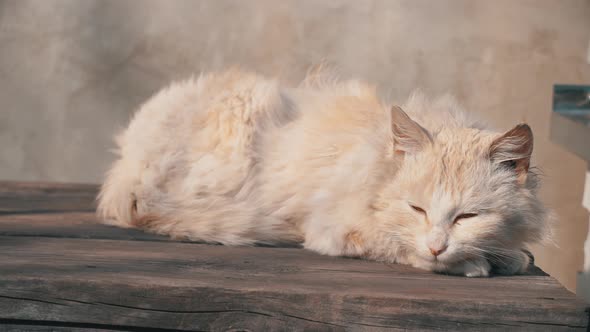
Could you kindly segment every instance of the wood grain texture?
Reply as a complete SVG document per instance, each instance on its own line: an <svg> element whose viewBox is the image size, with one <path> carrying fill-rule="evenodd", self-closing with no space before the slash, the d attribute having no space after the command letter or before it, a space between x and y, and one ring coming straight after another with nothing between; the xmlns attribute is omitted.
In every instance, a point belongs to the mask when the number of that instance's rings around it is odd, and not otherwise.
<svg viewBox="0 0 590 332"><path fill-rule="evenodd" d="M2 181L0 184L0 214L30 213L49 212L80 211L93 212L96 206L95 201L99 186L90 184L63 184L31 182L12 182Z"/></svg>
<svg viewBox="0 0 590 332"><path fill-rule="evenodd" d="M473 279L435 274L405 266L318 255L303 249L230 247L181 242L131 229L122 229L99 224L92 210L97 186L8 183L0 183L0 330L13 331L264 331L375 331L413 329L428 330L586 330L588 325L586 306L551 277L532 266L527 275Z"/></svg>
<svg viewBox="0 0 590 332"><path fill-rule="evenodd" d="M0 277L0 319L52 321L139 327L153 327L184 330L226 330L230 329L269 330L370 330L415 328L422 329L482 329L491 328L536 329L585 329L588 322L585 305L549 276L523 276L474 279L433 274L408 267L351 259L322 256L300 249L278 248L244 248L168 242L147 242L115 240L65 239L23 237L0 237L0 245L2 273Z"/></svg>
<svg viewBox="0 0 590 332"><path fill-rule="evenodd" d="M80 238L105 239L134 240L141 241L173 241L169 237L143 232L139 230L130 228L124 229L99 223L94 212L54 212L50 213L30 213L8 214L0 214L0 235L9 236L26 236L49 237Z"/></svg>

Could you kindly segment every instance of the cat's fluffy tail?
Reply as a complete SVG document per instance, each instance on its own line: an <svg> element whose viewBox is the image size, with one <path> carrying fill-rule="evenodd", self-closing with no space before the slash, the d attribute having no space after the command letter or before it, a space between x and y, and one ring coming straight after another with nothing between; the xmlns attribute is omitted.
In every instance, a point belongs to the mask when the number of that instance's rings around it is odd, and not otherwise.
<svg viewBox="0 0 590 332"><path fill-rule="evenodd" d="M134 193L134 188L139 182L139 172L133 169L132 165L123 159L117 160L108 173L105 181L98 196L98 205L97 212L102 222L108 224L115 225L121 227L131 227L136 209L136 203Z"/></svg>
<svg viewBox="0 0 590 332"><path fill-rule="evenodd" d="M157 204L157 209L133 217L132 225L150 232L170 236L177 239L183 239L228 245L252 245L259 244L278 245L291 245L300 243L304 240L297 227L282 219L258 213L256 207L244 201L238 201L230 197L220 196L209 196L201 197L193 195L182 197L162 197Z"/></svg>
<svg viewBox="0 0 590 332"><path fill-rule="evenodd" d="M109 172L99 194L98 215L103 223L127 228L134 227L158 234L167 235L173 238L229 245L252 245L256 244L283 245L299 244L303 241L302 235L296 226L287 221L259 213L251 203L226 196L185 194L171 194L163 195L155 190L144 189L140 177L141 171L136 165L121 158L113 166Z"/></svg>

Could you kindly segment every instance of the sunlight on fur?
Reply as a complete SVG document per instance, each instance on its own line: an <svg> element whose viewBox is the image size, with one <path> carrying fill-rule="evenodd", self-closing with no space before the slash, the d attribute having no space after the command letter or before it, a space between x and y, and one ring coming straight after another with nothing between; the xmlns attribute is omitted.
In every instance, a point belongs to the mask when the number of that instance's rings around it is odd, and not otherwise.
<svg viewBox="0 0 590 332"><path fill-rule="evenodd" d="M526 245L547 239L550 214L537 197L538 177L529 165L534 142L532 130L524 123L504 133L492 131L463 112L449 95L431 102L420 94L414 94L402 107L388 105L379 100L374 87L356 80L339 81L321 72L313 72L299 87L284 87L276 80L234 69L173 84L148 100L134 116L129 126L117 139L120 156L109 172L100 192L98 212L105 223L123 227L136 227L177 238L229 245L301 245L320 254L349 256L405 264L428 270L475 277L487 276L493 271L500 274L516 274L526 270L530 259L522 250Z"/></svg>

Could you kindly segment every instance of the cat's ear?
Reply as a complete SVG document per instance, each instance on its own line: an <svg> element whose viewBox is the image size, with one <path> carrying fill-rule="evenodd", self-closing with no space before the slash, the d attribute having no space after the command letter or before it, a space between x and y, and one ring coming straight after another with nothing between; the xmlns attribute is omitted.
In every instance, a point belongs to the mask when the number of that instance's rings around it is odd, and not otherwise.
<svg viewBox="0 0 590 332"><path fill-rule="evenodd" d="M490 147L489 154L491 160L495 163L503 164L513 169L517 174L519 184L525 184L530 164L530 161L533 149L533 134L531 128L526 124L520 124L515 127L493 141Z"/></svg>
<svg viewBox="0 0 590 332"><path fill-rule="evenodd" d="M424 128L414 121L398 106L393 106L391 112L391 125L393 136L395 152L406 153L414 153L419 151L427 144L432 143L432 138L429 132Z"/></svg>

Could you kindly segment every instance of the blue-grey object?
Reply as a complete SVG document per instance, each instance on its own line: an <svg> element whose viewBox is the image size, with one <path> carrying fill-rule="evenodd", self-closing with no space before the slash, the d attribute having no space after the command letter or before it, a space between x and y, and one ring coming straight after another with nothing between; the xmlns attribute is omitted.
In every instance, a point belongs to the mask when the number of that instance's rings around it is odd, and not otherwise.
<svg viewBox="0 0 590 332"><path fill-rule="evenodd" d="M551 140L590 162L590 85L555 85L553 93L553 110L551 118Z"/></svg>
<svg viewBox="0 0 590 332"><path fill-rule="evenodd" d="M551 120L551 140L557 143L586 160L590 168L590 86L576 85L555 85L553 93L553 110ZM584 272L579 272L577 278L577 295L590 303L590 273Z"/></svg>
<svg viewBox="0 0 590 332"><path fill-rule="evenodd" d="M580 85L555 85L553 95L553 111L574 121L579 122L590 127L590 86Z"/></svg>

